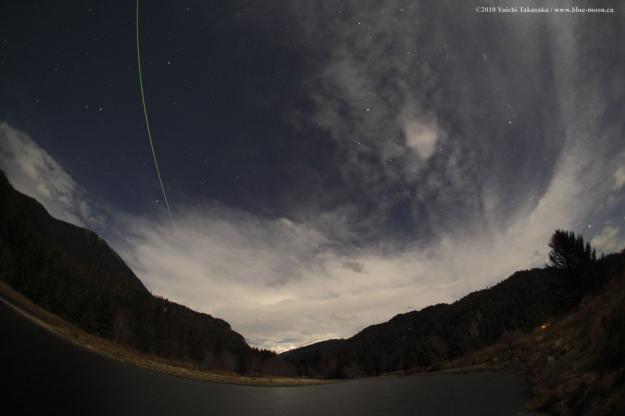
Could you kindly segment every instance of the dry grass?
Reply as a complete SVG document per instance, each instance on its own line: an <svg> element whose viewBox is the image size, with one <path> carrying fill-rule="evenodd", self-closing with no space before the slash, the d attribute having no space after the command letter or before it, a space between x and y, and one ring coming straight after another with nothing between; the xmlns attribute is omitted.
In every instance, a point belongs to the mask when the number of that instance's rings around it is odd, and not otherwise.
<svg viewBox="0 0 625 416"><path fill-rule="evenodd" d="M271 377L260 377L244 376L233 373L223 372L208 372L195 367L190 363L170 360L154 355L149 355L112 341L88 333L76 327L32 302L3 282L0 282L0 299L18 313L53 334L80 347L121 362L137 366L146 369L186 378L217 383L256 386L304 386L324 384L330 381L324 380L305 378Z"/></svg>

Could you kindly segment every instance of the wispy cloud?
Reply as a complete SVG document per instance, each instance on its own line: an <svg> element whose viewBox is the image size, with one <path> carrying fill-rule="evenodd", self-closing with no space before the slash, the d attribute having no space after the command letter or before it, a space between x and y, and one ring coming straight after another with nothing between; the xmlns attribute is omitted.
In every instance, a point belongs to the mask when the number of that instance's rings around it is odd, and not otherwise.
<svg viewBox="0 0 625 416"><path fill-rule="evenodd" d="M601 252L608 253L617 252L621 250L625 247L625 239L620 235L620 227L614 226L607 226L602 229L602 231L591 240L591 245Z"/></svg>
<svg viewBox="0 0 625 416"><path fill-rule="evenodd" d="M149 287L176 300L227 319L255 345L282 350L327 338L350 336L367 325L388 319L398 313L420 308L435 303L452 301L472 291L497 282L517 270L544 265L547 259L547 241L555 228L579 228L596 203L610 193L610 186L598 187L597 182L605 171L592 171L594 153L581 145L567 147L545 192L519 209L504 222L491 221L486 214L481 224L472 224L473 232L467 232L467 227L438 234L436 238L426 243L417 241L392 250L383 244L356 249L330 237L313 224L296 223L286 219L263 219L249 213L218 207L190 210L179 216L175 226L152 219L128 219L127 241L115 244ZM333 218L336 228L344 227L339 216Z"/></svg>
<svg viewBox="0 0 625 416"><path fill-rule="evenodd" d="M458 12L456 3L438 2L434 5L398 1L386 2L343 1L338 5L315 1L294 2L288 10L299 23L302 47L316 57L311 77L310 99L317 105L311 120L337 141L347 155L341 166L345 181L354 188L353 199L356 205L373 205L375 214L355 215L353 228L384 231L361 235L366 239L397 238L400 233L408 239L429 239L439 230L481 220L484 209L514 210L517 205L525 204L524 195L543 193L565 140L559 130L561 119L556 87L544 80L545 56L554 53L544 41L549 35L544 21L534 19L479 22L471 13ZM502 199L496 206L486 207L482 198L488 191ZM522 48L527 43L547 45L540 48ZM564 33L571 29L562 24Z"/></svg>
<svg viewBox="0 0 625 416"><path fill-rule="evenodd" d="M25 194L37 199L54 216L77 225L86 226L93 223L95 215L89 205L84 192L58 162L43 149L35 143L29 135L14 128L3 122L0 126L0 166L16 189Z"/></svg>
<svg viewBox="0 0 625 416"><path fill-rule="evenodd" d="M404 122L403 126L403 130L406 142L406 146L416 151L418 155L421 159L426 160L434 153L436 144L440 134L435 123L412 120L409 119Z"/></svg>
<svg viewBox="0 0 625 416"><path fill-rule="evenodd" d="M620 191L625 185L625 155L624 153L620 159L619 157L618 163L613 175L614 181L614 191Z"/></svg>
<svg viewBox="0 0 625 416"><path fill-rule="evenodd" d="M440 235L435 243L410 245L391 253L384 247L371 246L360 250L346 250L318 229L284 219L270 220L226 209L191 210L177 217L176 225L147 219L128 219L127 241L114 243L151 290L198 309L226 318L255 345L281 350L327 338L350 336L367 325L391 318L394 314L420 308L435 303L455 300L469 292L501 280L516 270L543 265L546 260L548 238L556 227L573 227L584 215L584 206L579 211L575 202L585 193L579 172L572 168L580 163L579 159L572 157L560 169L548 191L531 208L508 220L507 227L483 227L470 234L450 233Z"/></svg>

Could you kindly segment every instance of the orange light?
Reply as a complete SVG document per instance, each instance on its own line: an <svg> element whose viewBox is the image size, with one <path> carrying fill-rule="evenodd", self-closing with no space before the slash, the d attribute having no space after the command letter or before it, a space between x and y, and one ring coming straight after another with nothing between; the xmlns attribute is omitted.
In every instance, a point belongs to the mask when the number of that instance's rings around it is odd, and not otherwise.
<svg viewBox="0 0 625 416"><path fill-rule="evenodd" d="M548 328L549 328L550 324L548 323L544 323L546 324L542 324L540 327L540 329L544 331L545 330Z"/></svg>

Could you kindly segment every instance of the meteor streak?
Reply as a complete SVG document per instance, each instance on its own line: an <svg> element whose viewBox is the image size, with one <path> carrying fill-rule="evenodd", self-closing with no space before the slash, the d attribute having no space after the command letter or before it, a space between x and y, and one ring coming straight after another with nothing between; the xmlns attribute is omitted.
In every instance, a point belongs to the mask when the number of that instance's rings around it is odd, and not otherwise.
<svg viewBox="0 0 625 416"><path fill-rule="evenodd" d="M141 97L144 113L145 123L151 151L155 168L162 192L164 201L171 220L173 224L173 217L166 193L164 185L157 161L156 154L151 132L149 121L147 108L144 91L141 60L140 49L140 40L139 17L139 0L136 0L136 40L137 62Z"/></svg>

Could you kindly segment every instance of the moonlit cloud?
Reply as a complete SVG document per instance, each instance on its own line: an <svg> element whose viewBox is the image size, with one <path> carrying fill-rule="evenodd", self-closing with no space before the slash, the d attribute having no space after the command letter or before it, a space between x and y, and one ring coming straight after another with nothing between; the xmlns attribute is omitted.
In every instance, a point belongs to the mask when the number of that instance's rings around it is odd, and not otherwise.
<svg viewBox="0 0 625 416"><path fill-rule="evenodd" d="M403 129L406 141L406 146L415 150L422 159L426 160L433 154L438 137L439 134L436 125L432 123L425 123L418 121L409 120L404 123Z"/></svg>
<svg viewBox="0 0 625 416"><path fill-rule="evenodd" d="M5 122L0 125L0 167L5 173L14 187L21 192L38 200L54 216L77 225L85 226L93 223L95 215L87 203L84 192L55 159L33 141L31 137L25 133L14 129Z"/></svg>
<svg viewBox="0 0 625 416"><path fill-rule="evenodd" d="M591 240L591 245L601 252L608 253L617 252L623 249L625 245L625 241L619 236L620 232L620 228L612 226L605 226L602 231Z"/></svg>
<svg viewBox="0 0 625 416"><path fill-rule="evenodd" d="M501 226L492 224L469 233L458 231L439 234L436 240L427 244L413 243L390 253L385 246L370 246L359 250L349 249L314 227L284 219L262 219L248 213L219 208L192 210L178 216L175 225L151 219L128 218L127 240L113 243L151 290L198 309L225 318L254 345L282 350L329 338L348 337L370 324L386 320L398 313L421 308L434 303L454 301L469 292L493 284L520 269L543 266L547 260L547 242L554 229L575 227L588 212L592 204L575 204L581 196L602 196L589 193L583 175L588 159L582 154L572 153L562 160L549 188L538 200L522 209Z"/></svg>
<svg viewBox="0 0 625 416"><path fill-rule="evenodd" d="M622 189L625 184L625 165L622 165L618 167L614 173L614 186L615 190L619 190Z"/></svg>

